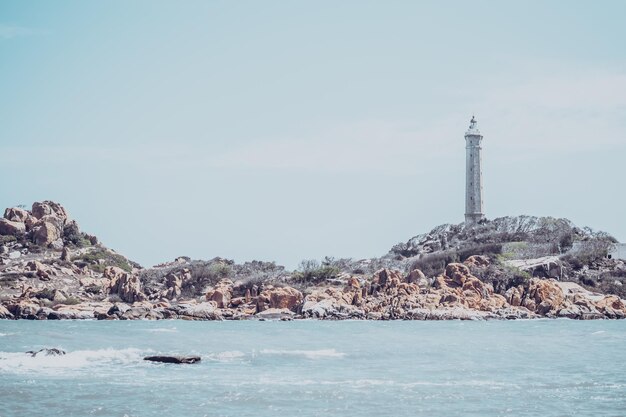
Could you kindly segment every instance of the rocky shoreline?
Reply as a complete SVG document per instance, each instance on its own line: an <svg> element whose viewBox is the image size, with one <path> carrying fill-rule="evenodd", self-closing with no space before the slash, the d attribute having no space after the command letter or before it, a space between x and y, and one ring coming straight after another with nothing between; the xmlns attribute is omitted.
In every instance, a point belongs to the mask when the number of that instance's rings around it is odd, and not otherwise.
<svg viewBox="0 0 626 417"><path fill-rule="evenodd" d="M97 238L81 233L76 222L69 220L65 209L57 203L45 201L33 204L32 210L9 207L0 223L0 318L38 320L152 320L173 319L196 320L285 320L308 319L331 320L473 320L554 318L589 319L621 319L626 317L626 302L616 294L604 294L590 290L575 282L558 280L549 276L563 276L563 269L530 261L517 262L533 273L514 268L494 255L470 255L461 262L445 262L438 274L429 276L416 266L427 265L421 252L430 245L440 245L443 240L432 236L416 238L400 248L406 256L392 252L388 258L348 263L342 269L329 264L310 272L288 272L272 263L253 262L238 266L220 257L205 263L184 258L149 269L144 269L98 243ZM617 271L625 270L623 261L610 264ZM447 239L438 251L450 251ZM419 262L409 263L407 256L416 256ZM561 259L553 256L551 261L557 266ZM366 267L383 266L369 273Z"/></svg>

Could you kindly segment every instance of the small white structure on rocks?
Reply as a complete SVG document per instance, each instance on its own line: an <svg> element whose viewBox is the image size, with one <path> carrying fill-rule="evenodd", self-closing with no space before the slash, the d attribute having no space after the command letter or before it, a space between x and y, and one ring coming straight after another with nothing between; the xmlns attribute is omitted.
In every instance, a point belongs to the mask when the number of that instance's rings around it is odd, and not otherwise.
<svg viewBox="0 0 626 417"><path fill-rule="evenodd" d="M481 163L481 142L483 138L479 130L474 115L471 120L469 128L465 134L466 146L466 198L465 221L467 225L475 224L485 218L483 204L482 164Z"/></svg>

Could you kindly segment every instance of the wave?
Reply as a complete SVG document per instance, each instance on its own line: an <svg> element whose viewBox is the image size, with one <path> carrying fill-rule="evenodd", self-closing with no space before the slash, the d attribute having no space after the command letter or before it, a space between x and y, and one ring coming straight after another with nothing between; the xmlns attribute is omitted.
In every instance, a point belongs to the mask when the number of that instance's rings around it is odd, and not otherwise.
<svg viewBox="0 0 626 417"><path fill-rule="evenodd" d="M240 351L226 351L218 353L208 354L206 358L213 361L220 362L230 362L239 359L243 358L247 355Z"/></svg>
<svg viewBox="0 0 626 417"><path fill-rule="evenodd" d="M177 328L175 327L171 327L173 328L163 328L149 329L145 329L145 331L153 333L158 333L162 332L167 333L174 333L178 332Z"/></svg>
<svg viewBox="0 0 626 417"><path fill-rule="evenodd" d="M309 350L284 350L266 349L260 350L260 354L267 355L294 356L292 357L303 357L307 359L339 358L343 358L346 354L333 349Z"/></svg>
<svg viewBox="0 0 626 417"><path fill-rule="evenodd" d="M82 370L83 369L96 366L104 366L109 367L113 364L119 364L123 365L127 364L140 362L146 352L135 348L119 349L112 349L89 350L81 350L70 352L60 356L46 356L42 354L33 357L29 354L21 352L0 352L0 373L31 373L29 372L53 373L64 371Z"/></svg>

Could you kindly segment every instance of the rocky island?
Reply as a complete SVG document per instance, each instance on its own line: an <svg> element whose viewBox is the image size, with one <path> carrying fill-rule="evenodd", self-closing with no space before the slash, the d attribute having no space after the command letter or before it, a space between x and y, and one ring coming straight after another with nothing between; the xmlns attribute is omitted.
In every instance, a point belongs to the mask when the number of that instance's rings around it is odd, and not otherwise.
<svg viewBox="0 0 626 417"><path fill-rule="evenodd" d="M408 320L569 318L574 319L620 319L626 317L626 264L607 255L616 239L605 233L577 227L565 219L524 216L482 220L476 224L443 225L395 246L383 257L363 260L326 258L322 261L303 261L297 270L290 271L272 262L255 261L238 264L228 259L194 260L184 256L147 269L103 245L97 237L83 232L62 205L52 201L34 202L30 210L20 207L7 208L0 222L0 318L42 320L76 319L119 320L148 319L228 320L265 319L327 319Z"/></svg>

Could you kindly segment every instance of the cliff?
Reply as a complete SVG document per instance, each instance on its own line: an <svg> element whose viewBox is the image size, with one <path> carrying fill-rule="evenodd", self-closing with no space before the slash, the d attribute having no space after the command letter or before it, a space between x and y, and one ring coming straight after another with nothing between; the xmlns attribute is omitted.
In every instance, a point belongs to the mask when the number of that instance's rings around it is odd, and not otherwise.
<svg viewBox="0 0 626 417"><path fill-rule="evenodd" d="M84 233L61 205L52 201L34 202L31 209L7 208L0 222L0 317L35 319L148 319L179 318L212 320L219 319L311 318L328 319L459 319L563 317L580 319L621 318L626 316L623 287L626 271L625 262L605 257L614 240L607 234L577 227L567 220L525 216L500 218L470 227L463 225L443 225L395 246L381 258L359 260L326 258L323 262L304 261L296 272L270 262L253 261L241 264L222 258L203 261L184 257L149 268L144 268L101 244L95 236Z"/></svg>

